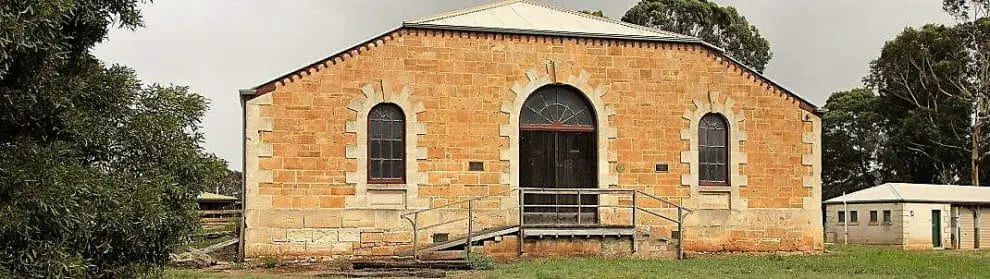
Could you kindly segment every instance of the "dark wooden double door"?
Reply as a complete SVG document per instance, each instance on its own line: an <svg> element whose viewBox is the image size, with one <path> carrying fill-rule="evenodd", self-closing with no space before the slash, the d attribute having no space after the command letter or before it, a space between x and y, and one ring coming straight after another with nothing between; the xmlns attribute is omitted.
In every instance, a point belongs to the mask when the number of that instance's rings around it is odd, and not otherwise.
<svg viewBox="0 0 990 279"><path fill-rule="evenodd" d="M524 194L524 221L526 226L570 226L585 225L592 226L598 223L597 207L577 207L598 205L598 194L583 194L579 196L576 192L556 193L552 189L577 189L582 188L597 189L597 149L595 125L590 105L571 88L551 87L537 91L524 108L534 112L550 115L546 117L527 116L524 112L520 130L520 186L529 190L544 189L549 191ZM527 119L544 122L526 122Z"/></svg>

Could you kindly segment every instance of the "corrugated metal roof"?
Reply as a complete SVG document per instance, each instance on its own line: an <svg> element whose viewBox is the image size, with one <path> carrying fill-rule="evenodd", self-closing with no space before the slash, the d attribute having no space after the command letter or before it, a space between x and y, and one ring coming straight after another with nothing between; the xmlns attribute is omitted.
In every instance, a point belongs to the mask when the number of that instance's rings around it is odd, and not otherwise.
<svg viewBox="0 0 990 279"><path fill-rule="evenodd" d="M405 22L404 26L417 27L458 27L464 29L491 29L511 30L515 32L528 31L547 33L574 34L595 34L609 36L624 36L632 38L643 39L651 38L661 40L692 41L701 41L696 38L654 28L650 28L552 6L532 0L512 0L451 12Z"/></svg>
<svg viewBox="0 0 990 279"><path fill-rule="evenodd" d="M825 203L831 204L844 202L851 203L903 202L924 202L947 203L985 203L990 204L990 187L947 185L923 184L895 183L887 183L851 193L825 201Z"/></svg>
<svg viewBox="0 0 990 279"><path fill-rule="evenodd" d="M239 200L235 197L206 192L201 192L197 197L197 201L236 201Z"/></svg>
<svg viewBox="0 0 990 279"><path fill-rule="evenodd" d="M725 54L723 49L695 37L591 15L572 10L552 6L533 0L510 0L441 14L404 22L402 26L384 34L331 55L325 58L247 90L239 91L241 98L249 99L273 91L275 82L300 76L326 61L372 42L388 34L404 28L413 28L462 31L580 37L593 38L670 42L696 44L712 49L721 56L798 100L802 108L817 115L821 113L818 107L790 90L736 59Z"/></svg>

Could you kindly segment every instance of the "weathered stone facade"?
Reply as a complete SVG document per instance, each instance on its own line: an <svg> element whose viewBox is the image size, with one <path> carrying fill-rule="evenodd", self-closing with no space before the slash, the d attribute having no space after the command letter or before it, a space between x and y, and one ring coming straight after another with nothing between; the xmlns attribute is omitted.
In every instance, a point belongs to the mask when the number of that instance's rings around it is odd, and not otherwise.
<svg viewBox="0 0 990 279"><path fill-rule="evenodd" d="M598 115L599 188L634 189L670 199L692 209L683 232L687 251L819 250L823 248L820 186L821 120L807 104L709 48L695 44L414 29L404 27L261 88L245 101L246 164L245 251L248 257L267 255L388 255L411 246L411 226L398 215L410 211L503 192L518 187L518 111L523 99L542 84L565 83L584 92ZM380 102L398 103L407 116L407 183L400 185L367 185L365 120L368 109ZM720 113L731 122L731 187L707 188L697 184L697 120L708 112ZM519 199L511 194L499 199L486 199L475 206L496 211L516 207ZM656 219L646 230L667 233L675 229L671 223ZM507 210L480 223L494 224L519 218ZM631 212L601 210L603 220ZM483 171L468 171L468 162L484 162ZM669 172L655 172L654 165L660 163L669 164ZM602 204L617 204L623 201L603 199ZM419 241L428 243L430 235L420 234ZM454 224L449 230L463 230Z"/></svg>

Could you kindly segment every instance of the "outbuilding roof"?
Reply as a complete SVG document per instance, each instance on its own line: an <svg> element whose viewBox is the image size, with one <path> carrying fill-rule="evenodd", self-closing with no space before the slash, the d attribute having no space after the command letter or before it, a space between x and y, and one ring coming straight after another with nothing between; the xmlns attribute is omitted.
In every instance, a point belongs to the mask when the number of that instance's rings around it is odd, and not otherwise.
<svg viewBox="0 0 990 279"><path fill-rule="evenodd" d="M197 202L230 202L237 201L238 198L230 196L222 195L214 193L206 192L201 192L197 197Z"/></svg>
<svg viewBox="0 0 990 279"><path fill-rule="evenodd" d="M990 204L990 187L950 185L922 184L896 183L887 183L851 193L825 201L826 204L846 203L866 203L899 202L944 203Z"/></svg>

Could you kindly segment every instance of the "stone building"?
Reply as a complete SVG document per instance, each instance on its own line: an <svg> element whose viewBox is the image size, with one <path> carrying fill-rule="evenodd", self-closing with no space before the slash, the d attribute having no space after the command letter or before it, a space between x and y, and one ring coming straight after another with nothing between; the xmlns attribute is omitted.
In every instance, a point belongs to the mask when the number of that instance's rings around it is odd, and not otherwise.
<svg viewBox="0 0 990 279"><path fill-rule="evenodd" d="M990 216L990 187L893 183L889 183L851 193L825 201L826 209L826 237L833 242L893 246L911 250L951 248L967 250L980 249L990 249Z"/></svg>
<svg viewBox="0 0 990 279"><path fill-rule="evenodd" d="M245 110L245 256L386 255L462 248L469 233L475 250L506 256L520 254L623 254L668 256L679 247L689 251L823 250L820 189L821 121L815 106L697 38L597 17L528 0L502 2L406 22L391 31L268 82L240 92Z"/></svg>

